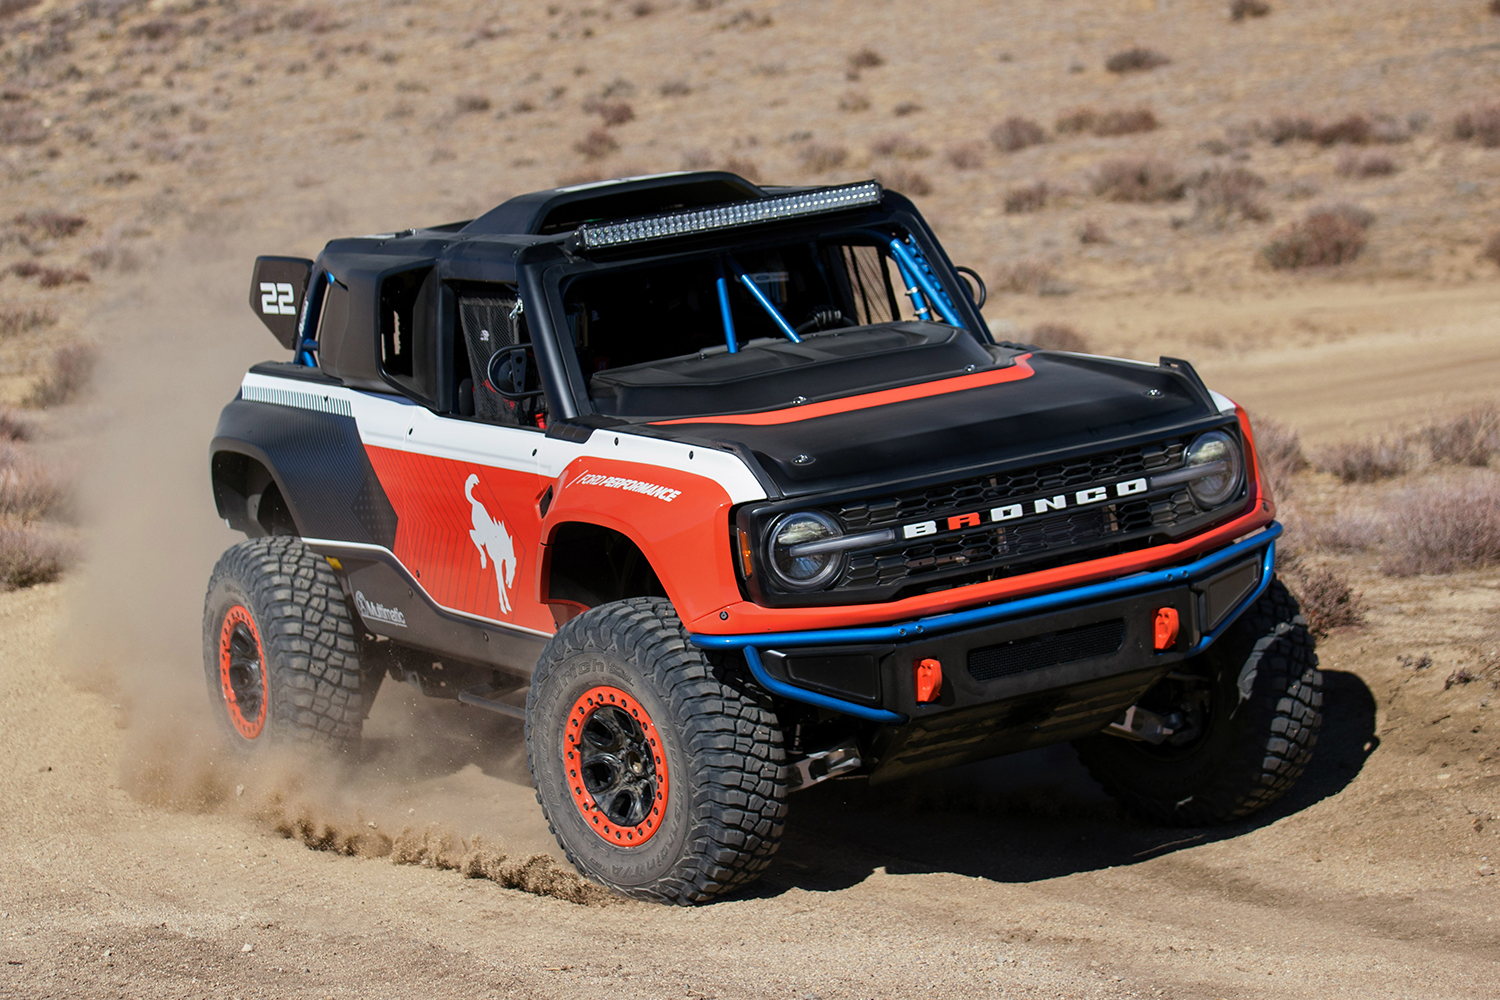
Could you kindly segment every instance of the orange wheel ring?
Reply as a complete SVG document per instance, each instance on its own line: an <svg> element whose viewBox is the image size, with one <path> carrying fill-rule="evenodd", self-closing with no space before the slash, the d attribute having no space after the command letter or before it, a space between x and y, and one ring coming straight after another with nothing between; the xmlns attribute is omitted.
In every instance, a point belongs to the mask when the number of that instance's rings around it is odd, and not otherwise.
<svg viewBox="0 0 1500 1000"><path fill-rule="evenodd" d="M582 816L595 833L611 845L627 847L642 845L658 832L664 819L669 790L668 768L660 736L648 713L635 698L613 686L595 686L578 697L567 717L563 754L569 789Z"/></svg>
<svg viewBox="0 0 1500 1000"><path fill-rule="evenodd" d="M269 689L262 645L253 616L242 605L234 605L226 614L222 623L219 650L221 690L229 719L239 734L249 740L256 739L263 731L268 711Z"/></svg>

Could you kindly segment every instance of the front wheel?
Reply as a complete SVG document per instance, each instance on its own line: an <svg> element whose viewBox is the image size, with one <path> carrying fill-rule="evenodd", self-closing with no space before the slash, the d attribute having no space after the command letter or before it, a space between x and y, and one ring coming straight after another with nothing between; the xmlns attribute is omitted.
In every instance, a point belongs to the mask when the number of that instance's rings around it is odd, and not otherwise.
<svg viewBox="0 0 1500 1000"><path fill-rule="evenodd" d="M1074 743L1081 760L1108 793L1145 819L1169 825L1206 825L1233 821L1261 809L1287 792L1309 764L1322 717L1322 679L1312 639L1295 599L1276 578L1266 591L1204 654L1187 662L1142 699L1141 706L1163 715L1174 714L1188 723L1180 734L1154 745L1101 734Z"/></svg>
<svg viewBox="0 0 1500 1000"><path fill-rule="evenodd" d="M700 903L750 882L768 866L782 836L787 787L783 737L769 701L710 662L691 643L670 602L657 598L637 598L599 606L566 623L549 643L536 667L527 699L526 737L530 770L545 817L568 859L585 875L629 897L680 904Z"/></svg>

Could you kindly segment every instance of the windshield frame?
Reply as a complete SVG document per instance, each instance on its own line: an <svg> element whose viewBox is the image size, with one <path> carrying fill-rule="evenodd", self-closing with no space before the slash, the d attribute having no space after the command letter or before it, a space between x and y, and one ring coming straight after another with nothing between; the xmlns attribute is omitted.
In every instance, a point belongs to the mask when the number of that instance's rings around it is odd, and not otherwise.
<svg viewBox="0 0 1500 1000"><path fill-rule="evenodd" d="M613 252L592 253L587 257L567 253L545 254L533 264L516 260L520 278L527 307L535 321L539 312L546 312L547 337L552 341L554 370L565 375L573 406L560 408L565 415L582 417L599 414L587 390L588 382L570 338L565 301L567 290L578 278L619 269L668 265L677 262L700 261L713 255L755 251L783 244L816 239L831 240L845 234L869 239L873 231L885 237L906 236L926 260L936 289L944 293L961 327L985 346L995 343L989 328L970 297L970 291L930 229L905 199L887 192L887 200L899 202L890 209L862 212L855 216L780 223L729 233L711 233L664 243L652 253L639 245ZM539 324L533 326L533 341L540 335ZM543 293L526 295L526 285ZM938 315L931 321L944 322Z"/></svg>

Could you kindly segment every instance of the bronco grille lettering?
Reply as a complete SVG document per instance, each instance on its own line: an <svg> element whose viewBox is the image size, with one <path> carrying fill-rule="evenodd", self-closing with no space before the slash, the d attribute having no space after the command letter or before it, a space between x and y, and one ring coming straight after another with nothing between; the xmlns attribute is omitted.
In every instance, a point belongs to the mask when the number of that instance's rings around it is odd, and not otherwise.
<svg viewBox="0 0 1500 1000"><path fill-rule="evenodd" d="M1146 492L1148 488L1147 479L1142 477L1106 486L1094 487L1076 491L1071 498L1065 493L1033 500L1033 514L1042 514L1075 506L1084 506L1106 502L1113 496L1118 498ZM987 512L973 511L946 517L946 530L953 531L979 526L985 522L996 523L1015 520L1024 517L1025 511L1024 504L1017 503L994 507ZM902 527L902 537L908 540L939 533L939 528L936 519L907 524Z"/></svg>

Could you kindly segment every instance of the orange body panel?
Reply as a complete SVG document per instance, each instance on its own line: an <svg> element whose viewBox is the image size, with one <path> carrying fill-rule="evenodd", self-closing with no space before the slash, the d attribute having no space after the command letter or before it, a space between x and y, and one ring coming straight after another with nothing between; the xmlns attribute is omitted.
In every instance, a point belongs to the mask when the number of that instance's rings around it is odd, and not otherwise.
<svg viewBox="0 0 1500 1000"><path fill-rule="evenodd" d="M652 465L596 458L578 458L554 482L554 497L542 525L542 538L550 540L561 523L574 522L591 523L617 531L634 541L649 561L683 620L717 614L719 609L742 600L733 563L734 553L729 527L730 497L715 480L683 471ZM536 593L545 594L545 563L537 564ZM663 494L644 491L649 487L659 487L674 494L667 500Z"/></svg>

